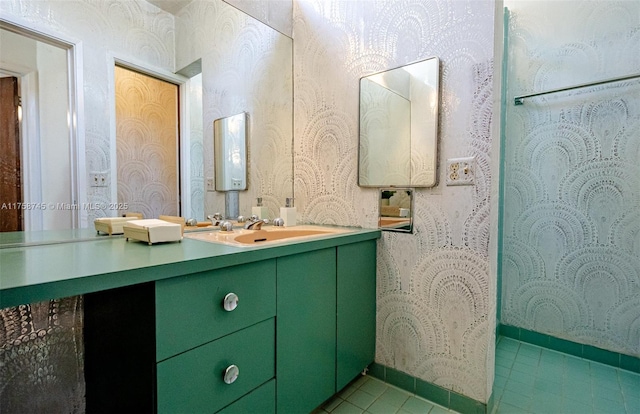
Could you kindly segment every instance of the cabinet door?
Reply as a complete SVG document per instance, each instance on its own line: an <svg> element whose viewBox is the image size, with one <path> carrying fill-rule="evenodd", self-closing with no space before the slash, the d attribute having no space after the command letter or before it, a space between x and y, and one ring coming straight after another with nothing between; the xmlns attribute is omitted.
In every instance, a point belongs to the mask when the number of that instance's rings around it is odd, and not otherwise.
<svg viewBox="0 0 640 414"><path fill-rule="evenodd" d="M331 248L301 254L277 258L277 349L276 368L277 390L277 412L289 414L310 412L335 393L336 311L336 248Z"/></svg>
<svg viewBox="0 0 640 414"><path fill-rule="evenodd" d="M367 366L374 361L375 351L376 279L376 240L370 240L362 242L338 247L337 260L337 365L336 380L337 390L341 389L353 379Z"/></svg>

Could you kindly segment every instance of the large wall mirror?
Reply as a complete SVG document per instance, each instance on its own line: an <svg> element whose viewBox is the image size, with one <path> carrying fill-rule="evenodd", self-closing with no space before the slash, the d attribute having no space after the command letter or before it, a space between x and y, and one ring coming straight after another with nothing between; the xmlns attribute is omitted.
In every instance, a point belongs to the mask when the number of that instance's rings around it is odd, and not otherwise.
<svg viewBox="0 0 640 414"><path fill-rule="evenodd" d="M365 187L387 187L394 186L417 187L431 187L436 185L439 90L439 59L435 57L364 77L360 81L359 161L358 180L359 185Z"/></svg>
<svg viewBox="0 0 640 414"><path fill-rule="evenodd" d="M181 130L179 154L178 214L186 218L204 219L209 214L225 210L224 194L207 188L205 183L215 176L213 120L242 112L249 112L246 129L261 132L247 136L246 191L240 193L240 213L249 212L257 197L261 197L266 207L275 213L293 193L293 74L292 39L223 1L203 1L181 2L182 8L169 13L143 0L115 0L103 2L41 0L37 2L0 2L0 22L6 27L19 27L1 34L0 69L3 76L22 74L28 67L8 64L8 59L25 51L24 42L31 42L29 48L38 52L29 57L33 63L46 63L46 67L38 68L34 79L41 94L36 112L23 105L22 121L37 120L48 128L40 132L39 173L43 178L40 195L22 201L42 201L48 206L63 203L72 209L58 208L54 211L66 217L47 219L53 210L37 210L26 230L82 228L92 228L94 218L124 214L119 201L119 166L116 147L121 147L116 139L116 110L114 68L119 62L125 62L142 73L180 74L185 80L179 92L180 105L189 105L190 112L180 111L179 125L189 125L186 131ZM64 139L64 146L48 139L58 125L77 127L78 138L69 135L73 132L55 133L56 137ZM55 47L62 51L62 63L68 65L64 70L51 74ZM74 86L78 86L77 114L68 110ZM66 46L76 51L77 62L68 62ZM198 61L198 74L182 72ZM31 179L23 182L22 193L29 186L36 190ZM32 45L35 33L42 37L40 44ZM22 128L20 138L24 143L29 131ZM159 169L141 165L152 174ZM68 70L70 81L59 77ZM149 191L150 197L157 197L160 191ZM150 118L153 123L164 117L158 115ZM146 128L132 128L136 134ZM55 184L47 184L44 180L50 178ZM54 166L62 171L49 172ZM199 119L187 119L195 113ZM29 167L26 159L21 168Z"/></svg>

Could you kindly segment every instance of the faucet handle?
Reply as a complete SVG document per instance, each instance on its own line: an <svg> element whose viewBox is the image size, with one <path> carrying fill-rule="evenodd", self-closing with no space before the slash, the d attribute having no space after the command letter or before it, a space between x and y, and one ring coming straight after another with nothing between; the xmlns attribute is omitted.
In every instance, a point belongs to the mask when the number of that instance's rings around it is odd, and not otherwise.
<svg viewBox="0 0 640 414"><path fill-rule="evenodd" d="M212 225L215 226L219 225L223 218L221 214L219 213L214 213L216 214L206 216L208 217L206 218L211 221Z"/></svg>
<svg viewBox="0 0 640 414"><path fill-rule="evenodd" d="M263 224L268 224L270 220L266 219L260 219L256 218L255 220L253 219L249 220L244 226L244 229L253 230L260 230Z"/></svg>
<svg viewBox="0 0 640 414"><path fill-rule="evenodd" d="M233 224L229 221L223 221L220 225L220 230L224 232L229 232L233 231Z"/></svg>
<svg viewBox="0 0 640 414"><path fill-rule="evenodd" d="M243 223L247 221L247 219L243 216L241 215L237 217L237 222L239 223Z"/></svg>
<svg viewBox="0 0 640 414"><path fill-rule="evenodd" d="M284 227L284 220L282 218L278 217L273 220L273 226L280 227Z"/></svg>
<svg viewBox="0 0 640 414"><path fill-rule="evenodd" d="M251 215L249 219L251 221L257 221L261 219L256 215L254 214L255 215Z"/></svg>

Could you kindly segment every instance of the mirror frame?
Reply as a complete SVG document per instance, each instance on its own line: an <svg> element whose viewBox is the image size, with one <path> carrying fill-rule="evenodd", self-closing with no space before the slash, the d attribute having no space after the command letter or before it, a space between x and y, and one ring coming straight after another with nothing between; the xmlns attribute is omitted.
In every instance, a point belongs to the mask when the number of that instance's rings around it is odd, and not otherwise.
<svg viewBox="0 0 640 414"><path fill-rule="evenodd" d="M438 185L438 152L439 130L440 83L440 75L441 63L438 57L433 56L427 58L405 64L400 66L369 74L360 78L359 83L359 109L358 132L358 186L366 188L395 187L430 188ZM362 162L363 153L362 149L363 145L362 138L362 82L372 76L408 67L412 65L427 62L432 60L435 62L437 67L437 72L434 81L434 87L436 94L436 101L432 111L434 128L433 133L433 155L430 156L433 167L433 179L428 182L423 184L415 183L413 177L414 160L412 158L413 138L410 132L409 169L410 178L408 183L386 183L362 184L361 180Z"/></svg>
<svg viewBox="0 0 640 414"><path fill-rule="evenodd" d="M87 205L87 191L88 185L85 173L86 166L85 149L83 70L83 50L82 43L38 26L21 21L0 17L0 29L66 50L67 61L68 103L70 159L69 191L72 199L70 205L76 207L66 211L70 216L72 229L83 227L87 222L87 212L83 207ZM21 145L22 157L26 157L25 165L36 173L40 173L40 166L36 165L40 160L39 133L35 140L21 137ZM24 205L33 204L41 204L52 210L58 210L57 204L48 200L43 200L40 191L28 185L23 187L23 201ZM28 209L23 212L23 231L42 230L43 224L42 210L34 209ZM21 123L21 134L31 134L35 125L23 117ZM41 186L40 179L36 185ZM23 180L27 175L23 173Z"/></svg>

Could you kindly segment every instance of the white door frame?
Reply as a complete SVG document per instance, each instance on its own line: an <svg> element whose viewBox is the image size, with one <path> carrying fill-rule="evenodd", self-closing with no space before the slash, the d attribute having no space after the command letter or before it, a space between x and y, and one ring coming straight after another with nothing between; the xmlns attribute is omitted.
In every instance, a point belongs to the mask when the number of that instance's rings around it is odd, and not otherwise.
<svg viewBox="0 0 640 414"><path fill-rule="evenodd" d="M59 34L16 17L0 19L0 28L50 44L67 50L69 116L70 170L69 182L73 205L82 206L86 201L87 195L86 178L84 173L86 164L84 120L83 69L81 63L83 52L82 42ZM0 62L0 67L20 78L24 122L21 123L21 157L23 185L23 203L44 204L47 208L51 208L50 204L61 200L42 200L41 161L40 145L37 72L27 68L13 67L5 62ZM24 230L41 230L44 226L42 209L24 209ZM70 209L72 228L87 227L87 217L83 208Z"/></svg>

